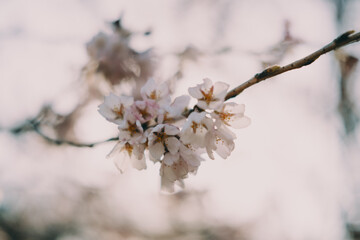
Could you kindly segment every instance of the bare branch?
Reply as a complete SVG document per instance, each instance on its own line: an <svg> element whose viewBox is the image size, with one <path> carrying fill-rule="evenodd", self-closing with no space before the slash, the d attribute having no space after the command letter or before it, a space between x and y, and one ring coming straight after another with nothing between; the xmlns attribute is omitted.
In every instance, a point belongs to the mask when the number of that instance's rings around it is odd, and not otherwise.
<svg viewBox="0 0 360 240"><path fill-rule="evenodd" d="M236 97L238 95L246 89L264 80L278 75L291 70L296 69L309 65L322 55L341 47L360 41L360 33L355 33L355 31L347 31L322 48L318 50L303 58L282 67L278 66L272 66L257 74L253 77L247 81L237 87L233 89L226 95L225 100Z"/></svg>
<svg viewBox="0 0 360 240"><path fill-rule="evenodd" d="M39 124L33 123L34 122L29 122L35 132L45 140L50 143L52 144L59 145L69 145L75 147L90 147L90 148L100 144L112 141L117 141L119 137L115 137L104 140L91 143L81 143L65 140L56 139L48 136L43 133L38 127Z"/></svg>

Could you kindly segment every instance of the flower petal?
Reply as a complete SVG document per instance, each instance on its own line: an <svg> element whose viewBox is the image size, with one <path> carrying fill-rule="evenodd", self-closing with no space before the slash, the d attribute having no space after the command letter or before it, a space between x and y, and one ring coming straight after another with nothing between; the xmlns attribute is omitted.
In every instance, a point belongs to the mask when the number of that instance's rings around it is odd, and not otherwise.
<svg viewBox="0 0 360 240"><path fill-rule="evenodd" d="M199 100L197 104L198 107L202 109L208 109L209 107L209 106L205 101L201 100Z"/></svg>
<svg viewBox="0 0 360 240"><path fill-rule="evenodd" d="M169 137L165 139L165 143L167 148L171 154L175 154L179 151L180 145L181 144L179 140L175 137Z"/></svg>
<svg viewBox="0 0 360 240"><path fill-rule="evenodd" d="M148 146L149 150L149 151L152 157L158 160L160 160L165 151L165 149L163 143L159 142Z"/></svg>
<svg viewBox="0 0 360 240"><path fill-rule="evenodd" d="M189 94L193 97L197 99L203 98L202 97L202 93L201 93L199 85L195 87L190 87L188 90Z"/></svg>
<svg viewBox="0 0 360 240"><path fill-rule="evenodd" d="M245 105L243 104L239 104L232 102L227 102L229 103L225 103L223 108L222 111L225 112L235 114L243 114L245 111Z"/></svg>
<svg viewBox="0 0 360 240"><path fill-rule="evenodd" d="M223 98L222 100L217 100L213 101L208 104L207 108L210 109L216 110L222 107L224 100L223 102Z"/></svg>
<svg viewBox="0 0 360 240"><path fill-rule="evenodd" d="M153 78L149 78L145 84L143 86L140 91L143 98L145 99L149 98L149 95L150 97L152 91L154 91L154 86L156 86L155 82Z"/></svg>
<svg viewBox="0 0 360 240"><path fill-rule="evenodd" d="M163 162L164 163L168 166L170 166L179 159L179 153L174 154L168 153L167 153L164 155Z"/></svg>
<svg viewBox="0 0 360 240"><path fill-rule="evenodd" d="M183 95L174 99L174 100L170 107L171 108L169 112L174 116L179 115L186 109L189 103L190 99L191 98L187 95Z"/></svg>
<svg viewBox="0 0 360 240"><path fill-rule="evenodd" d="M146 163L145 158L141 159L137 159L136 157L132 157L131 160L131 162L132 166L138 170L142 170L147 168L147 167Z"/></svg>
<svg viewBox="0 0 360 240"><path fill-rule="evenodd" d="M164 176L167 174L163 174L161 177L161 189L166 192L173 193L175 189L174 188L175 181L172 181L170 180L166 177Z"/></svg>
<svg viewBox="0 0 360 240"><path fill-rule="evenodd" d="M245 116L236 114L230 119L228 123L230 124L230 126L237 129L244 128L250 125L251 121L251 119Z"/></svg>
<svg viewBox="0 0 360 240"><path fill-rule="evenodd" d="M203 91L204 89L207 93L213 85L212 80L208 78L204 78L203 80L203 84L200 85Z"/></svg>
<svg viewBox="0 0 360 240"><path fill-rule="evenodd" d="M171 125L165 125L164 128L165 128L164 130L167 135L176 135L180 133L180 131L178 127Z"/></svg>
<svg viewBox="0 0 360 240"><path fill-rule="evenodd" d="M124 152L122 152L113 158L113 161L118 170L122 173L124 173L129 167L130 162L130 158L128 154Z"/></svg>
<svg viewBox="0 0 360 240"><path fill-rule="evenodd" d="M229 87L230 86L226 83L222 82L216 82L214 85L214 91L213 93L216 98L221 100L223 101L227 93L227 91Z"/></svg>

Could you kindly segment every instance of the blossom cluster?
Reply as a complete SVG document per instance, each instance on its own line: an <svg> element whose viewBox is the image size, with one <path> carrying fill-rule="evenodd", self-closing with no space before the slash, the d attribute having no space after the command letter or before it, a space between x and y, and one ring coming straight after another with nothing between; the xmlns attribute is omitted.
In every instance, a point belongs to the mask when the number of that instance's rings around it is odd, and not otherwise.
<svg viewBox="0 0 360 240"><path fill-rule="evenodd" d="M118 125L119 133L119 140L109 155L122 174L129 165L139 170L146 169L146 156L155 163L160 162L161 188L170 192L174 191L174 183L181 183L191 173L195 174L204 158L202 156L205 152L210 159L214 159L214 152L224 159L228 157L234 148L235 134L227 127L242 128L250 125L250 119L244 115L245 108L244 104L237 104L233 102L224 102L229 85L222 82L217 82L213 84L211 80L206 78L203 83L188 89L190 96L198 100L196 107L189 110L188 105L191 98L187 95L182 95L171 101L169 86L165 83L157 85L153 79L149 79L141 89L142 100L135 100L128 96L119 96L112 94L106 96L104 101L99 107L99 113L109 121Z"/></svg>

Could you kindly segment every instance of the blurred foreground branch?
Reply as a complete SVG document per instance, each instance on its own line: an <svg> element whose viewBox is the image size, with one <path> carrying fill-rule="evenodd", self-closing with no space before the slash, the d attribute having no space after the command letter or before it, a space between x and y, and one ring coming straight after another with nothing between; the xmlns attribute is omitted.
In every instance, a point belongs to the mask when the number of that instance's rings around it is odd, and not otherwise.
<svg viewBox="0 0 360 240"><path fill-rule="evenodd" d="M91 143L82 143L71 141L52 138L46 135L40 130L36 124L30 124L32 125L35 132L45 140L50 143L52 144L61 145L69 145L75 147L90 147L90 148L100 144L112 141L117 141L119 137L115 137L107 139L103 141L99 141Z"/></svg>
<svg viewBox="0 0 360 240"><path fill-rule="evenodd" d="M41 122L37 122L32 120L29 120L20 126L10 129L10 130L13 134L17 134L29 131L33 131L49 143L57 145L67 145L75 147L90 147L90 148L100 144L112 141L117 141L119 137L115 137L100 141L89 143L81 143L73 141L71 141L63 139L57 139L49 136L42 132L40 128Z"/></svg>

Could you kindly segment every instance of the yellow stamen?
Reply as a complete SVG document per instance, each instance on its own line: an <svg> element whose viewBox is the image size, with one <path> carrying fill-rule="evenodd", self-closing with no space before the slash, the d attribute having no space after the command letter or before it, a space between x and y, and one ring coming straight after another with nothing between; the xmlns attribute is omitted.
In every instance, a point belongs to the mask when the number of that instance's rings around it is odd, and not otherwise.
<svg viewBox="0 0 360 240"><path fill-rule="evenodd" d="M113 112L117 115L118 115L119 118L122 119L124 118L124 108L123 104L120 104L120 107L114 107Z"/></svg>
<svg viewBox="0 0 360 240"><path fill-rule="evenodd" d="M132 124L129 120L128 122L128 126L129 124L127 131L131 132L130 133L130 136L133 137L135 133L138 133L139 131L137 127L136 122Z"/></svg>
<svg viewBox="0 0 360 240"><path fill-rule="evenodd" d="M212 86L209 91L209 92L206 93L205 91L201 90L200 90L203 96L203 98L199 99L205 101L209 106L210 102L216 100L213 97L213 95L214 87Z"/></svg>
<svg viewBox="0 0 360 240"><path fill-rule="evenodd" d="M197 122L192 122L192 124L191 128L192 128L194 133L196 133L197 129L199 125L200 124L195 123Z"/></svg>
<svg viewBox="0 0 360 240"><path fill-rule="evenodd" d="M129 155L130 157L132 155L133 147L133 146L128 143L125 143L124 147L121 149L127 151L127 152Z"/></svg>
<svg viewBox="0 0 360 240"><path fill-rule="evenodd" d="M138 108L138 110L144 119L146 119L152 116L151 115L147 110L147 107L146 107L143 109Z"/></svg>
<svg viewBox="0 0 360 240"><path fill-rule="evenodd" d="M228 123L235 114L227 112L222 112L217 114L219 115L219 116L222 121L227 125L229 125Z"/></svg>
<svg viewBox="0 0 360 240"><path fill-rule="evenodd" d="M163 141L167 138L167 134L164 132L164 128L161 132L154 132L155 137L156 135L156 141L155 139L154 143L163 142L165 142Z"/></svg>
<svg viewBox="0 0 360 240"><path fill-rule="evenodd" d="M156 100L157 98L156 92L157 91L153 90L150 95L149 98L153 100Z"/></svg>

